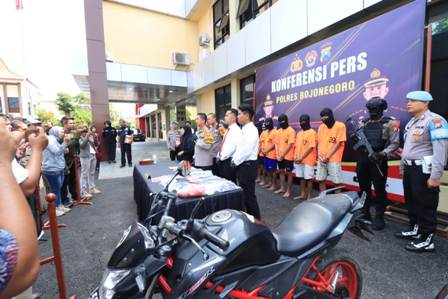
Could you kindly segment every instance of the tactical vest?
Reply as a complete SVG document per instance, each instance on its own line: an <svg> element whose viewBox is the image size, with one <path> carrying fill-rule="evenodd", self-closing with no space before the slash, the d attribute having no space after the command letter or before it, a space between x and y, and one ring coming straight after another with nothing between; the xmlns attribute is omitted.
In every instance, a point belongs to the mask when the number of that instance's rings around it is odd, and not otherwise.
<svg viewBox="0 0 448 299"><path fill-rule="evenodd" d="M363 126L363 130L367 138L367 139L372 147L376 152L381 151L385 148L386 144L386 140L383 139L383 125L388 122L389 119L383 118L379 121L367 121L364 127Z"/></svg>

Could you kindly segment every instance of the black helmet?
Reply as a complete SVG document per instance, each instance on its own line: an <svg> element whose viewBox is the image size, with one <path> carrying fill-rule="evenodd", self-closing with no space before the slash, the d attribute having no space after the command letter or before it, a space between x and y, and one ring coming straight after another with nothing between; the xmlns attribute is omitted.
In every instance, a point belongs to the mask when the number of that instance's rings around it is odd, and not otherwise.
<svg viewBox="0 0 448 299"><path fill-rule="evenodd" d="M383 113L388 107L387 102L382 98L378 97L374 97L366 103L366 107L368 110L371 118L374 118L381 117Z"/></svg>

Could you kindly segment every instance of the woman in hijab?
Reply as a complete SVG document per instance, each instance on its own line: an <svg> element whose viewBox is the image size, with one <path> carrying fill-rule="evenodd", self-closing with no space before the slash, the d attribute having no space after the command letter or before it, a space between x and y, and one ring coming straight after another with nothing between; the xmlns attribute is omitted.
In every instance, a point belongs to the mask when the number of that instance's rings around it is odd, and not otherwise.
<svg viewBox="0 0 448 299"><path fill-rule="evenodd" d="M69 135L65 135L62 127L57 126L50 129L48 133L49 134L48 138L49 142L47 147L43 153L42 174L49 184L51 192L56 195L56 215L61 216L71 210L65 207L61 204L61 190L64 179L64 170L66 165L65 163L64 152L68 145L71 139Z"/></svg>
<svg viewBox="0 0 448 299"><path fill-rule="evenodd" d="M178 156L178 158L179 156L181 161L189 161L191 164L193 161L194 151L195 145L195 141L191 128L188 124L185 124L183 130L184 130L179 147L179 151Z"/></svg>

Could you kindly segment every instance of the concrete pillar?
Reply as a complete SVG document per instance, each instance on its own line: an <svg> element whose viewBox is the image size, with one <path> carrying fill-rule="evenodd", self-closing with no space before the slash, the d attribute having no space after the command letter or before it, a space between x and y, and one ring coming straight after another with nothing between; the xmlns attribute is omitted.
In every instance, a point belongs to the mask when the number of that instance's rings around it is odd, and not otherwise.
<svg viewBox="0 0 448 299"><path fill-rule="evenodd" d="M232 108L237 108L239 105L241 101L240 98L240 84L239 79L235 78L232 78L231 81L231 104Z"/></svg>
<svg viewBox="0 0 448 299"><path fill-rule="evenodd" d="M237 18L237 13L239 5L239 0L229 0L229 12L230 32L230 36L232 36L232 35L240 30L239 25L239 21Z"/></svg>
<svg viewBox="0 0 448 299"><path fill-rule="evenodd" d="M107 84L106 61L103 19L102 0L84 0L86 35L89 75L90 95L93 123L101 133L104 121L110 119L109 110L109 104Z"/></svg>

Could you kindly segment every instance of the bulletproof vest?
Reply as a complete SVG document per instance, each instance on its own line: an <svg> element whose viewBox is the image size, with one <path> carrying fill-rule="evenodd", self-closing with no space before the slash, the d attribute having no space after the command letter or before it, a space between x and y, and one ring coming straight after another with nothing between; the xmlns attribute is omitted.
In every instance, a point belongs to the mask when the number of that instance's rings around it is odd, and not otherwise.
<svg viewBox="0 0 448 299"><path fill-rule="evenodd" d="M378 121L367 121L367 122L363 128L363 130L365 134L367 139L374 150L375 151L380 151L384 149L386 144L386 140L383 140L383 126L384 122L382 120Z"/></svg>

